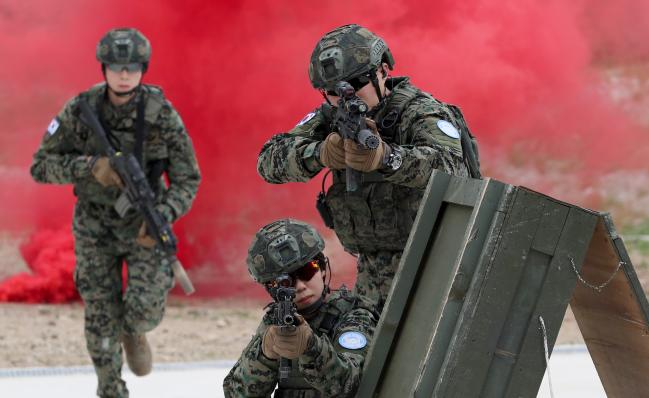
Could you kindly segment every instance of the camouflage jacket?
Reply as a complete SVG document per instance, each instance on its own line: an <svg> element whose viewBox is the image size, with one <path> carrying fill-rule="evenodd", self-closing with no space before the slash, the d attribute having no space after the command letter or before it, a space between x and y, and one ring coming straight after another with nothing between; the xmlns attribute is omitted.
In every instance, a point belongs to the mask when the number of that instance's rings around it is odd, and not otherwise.
<svg viewBox="0 0 649 398"><path fill-rule="evenodd" d="M279 382L278 373L279 361L266 358L262 351L262 339L265 332L272 323L272 309L266 313L257 331L224 381L223 386L226 397L270 397L279 383L275 397L300 397L305 398L328 397L353 397L359 385L363 364L378 318L370 304L354 296L344 288L331 293L316 316L308 322L314 333L304 354L296 360L291 361L292 372L287 381ZM366 337L368 343L358 350L345 348L341 345L341 336L348 332L357 332Z"/></svg>
<svg viewBox="0 0 649 398"><path fill-rule="evenodd" d="M334 183L327 192L326 201L334 221L334 228L345 249L353 253L385 250L402 251L417 213L423 193L433 169L439 169L453 175L468 176L468 171L464 163L460 139L446 133L439 127L438 122L443 119L457 127L458 123L446 105L411 85L407 77L388 79L386 85L391 91L378 107L373 116L383 140L400 148L403 164L397 171L387 170L364 174L362 188L352 196L345 191L345 170L334 171ZM324 104L305 117L291 131L276 135L264 144L258 159L257 170L268 183L304 182L314 177L323 167L317 158L316 147L332 130L332 107Z"/></svg>
<svg viewBox="0 0 649 398"><path fill-rule="evenodd" d="M83 206L87 213L111 227L138 227L141 221L136 214L121 220L112 208L121 191L116 187L103 187L93 178L87 159L101 152L96 136L80 118L79 100L85 97L93 110L100 108L105 125L110 129L108 133L115 148L125 153L133 152L136 138L137 102L144 101L144 124L146 133L143 144L142 161L144 173L149 175L155 165L162 165L169 182L167 187L163 176L159 175L159 191L157 197L157 208L171 223L188 211L196 194L200 179L200 175L191 140L177 112L158 87L149 85L142 85L134 99L119 107L114 106L107 100L105 83L101 83L70 100L52 122L33 158L31 174L38 183L73 184L75 194L78 198L78 205Z"/></svg>

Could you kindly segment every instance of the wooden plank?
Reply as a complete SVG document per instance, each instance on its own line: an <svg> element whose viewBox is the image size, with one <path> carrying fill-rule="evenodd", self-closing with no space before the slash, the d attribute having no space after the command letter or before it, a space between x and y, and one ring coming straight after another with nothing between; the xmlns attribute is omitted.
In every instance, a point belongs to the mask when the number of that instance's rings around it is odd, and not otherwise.
<svg viewBox="0 0 649 398"><path fill-rule="evenodd" d="M649 371L649 325L646 307L646 298L641 290L629 258L624 249L624 259L620 255L617 246L623 246L621 240L614 242L611 236L618 237L614 230L608 230L612 224L603 216L598 223L585 260L580 270L581 275L586 282L596 286L603 284L614 275L610 283L599 292L581 283L577 283L570 305L608 397L649 397L649 382L647 378ZM616 273L620 261L624 261L625 265Z"/></svg>
<svg viewBox="0 0 649 398"><path fill-rule="evenodd" d="M474 207L484 199L479 196L484 195L485 190L485 186L489 184L494 185L494 184L505 185L497 181L490 179L482 180L458 178L452 178L449 182L444 197L444 201L446 202L469 207Z"/></svg>
<svg viewBox="0 0 649 398"><path fill-rule="evenodd" d="M389 295L377 327L373 342L367 357L362 380L357 395L362 396L373 396L381 384L381 378L390 362L389 358L394 342L398 340L398 327L402 317L412 288L415 282L422 258L428 249L429 243L442 203L451 176L434 170L431 176L410 235L406 245L404 253L392 284L391 291ZM405 293L393 298L392 292L396 290Z"/></svg>
<svg viewBox="0 0 649 398"><path fill-rule="evenodd" d="M472 208L448 203L444 203L440 218L439 227L433 237L431 250L424 258L418 277L412 290L405 311L404 320L401 325L398 338L394 345L382 384L379 397L395 397L411 389L421 372L427 350L432 342L443 313L445 300L455 275L453 264L455 264L462 245Z"/></svg>
<svg viewBox="0 0 649 398"><path fill-rule="evenodd" d="M496 250L494 254L485 256L486 263L479 266L476 276L482 282L472 289L466 297L465 309L461 321L463 326L456 331L458 336L455 342L445 368L454 370L444 375L444 381L433 395L437 397L476 397L480 395L496 350L499 338L516 291L516 287L521 277L524 263L542 218L543 206L533 194L516 188L511 208L505 209L507 213ZM466 364L472 364L467 369Z"/></svg>
<svg viewBox="0 0 649 398"><path fill-rule="evenodd" d="M448 289L441 321L434 332L433 341L426 354L423 370L409 394L415 397L427 397L431 395L435 385L431 380L438 380L441 367L453 338L457 320L463 308L464 298L472 283L474 274L488 236L494 233L494 228L499 228L501 224L494 225L494 220L503 201L507 200L506 185L491 179L485 185L471 217L460 253L453 283Z"/></svg>
<svg viewBox="0 0 649 398"><path fill-rule="evenodd" d="M534 311L528 322L524 340L521 346L513 375L507 390L506 397L536 397L541 384L546 367L542 333L538 316L542 316L546 327L549 352L551 353L577 279L570 264L570 257L579 264L583 261L598 218L596 214L579 208L560 204L562 211L552 216L566 220L561 231L552 230L557 238L555 248L549 251L553 252L552 260ZM539 234L553 233L546 230Z"/></svg>

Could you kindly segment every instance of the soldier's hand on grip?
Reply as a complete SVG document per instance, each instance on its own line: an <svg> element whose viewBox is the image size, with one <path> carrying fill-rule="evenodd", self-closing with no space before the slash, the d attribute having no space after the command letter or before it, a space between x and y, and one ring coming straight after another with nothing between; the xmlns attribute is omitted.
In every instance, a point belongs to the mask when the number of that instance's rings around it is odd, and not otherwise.
<svg viewBox="0 0 649 398"><path fill-rule="evenodd" d="M380 136L378 131L376 123L373 119L369 118L366 117L365 119L366 125L375 135Z"/></svg>
<svg viewBox="0 0 649 398"><path fill-rule="evenodd" d="M279 359L279 355L274 351L275 340L275 336L276 336L279 329L278 326L273 325L268 328L264 334L262 341L262 349L264 356L270 359Z"/></svg>
<svg viewBox="0 0 649 398"><path fill-rule="evenodd" d="M344 140L345 158L346 166L362 172L369 172L380 169L384 166L384 159L391 153L391 148L384 142L380 138L377 133L376 126L372 120L371 125L368 121L367 125L379 138L379 146L375 149L365 149L352 140L348 139Z"/></svg>
<svg viewBox="0 0 649 398"><path fill-rule="evenodd" d="M123 183L121 179L111 166L110 162L108 157L99 157L90 161L91 172L97 181L104 187L115 186L123 189Z"/></svg>
<svg viewBox="0 0 649 398"><path fill-rule="evenodd" d="M346 168L345 157L345 150L342 137L338 134L331 132L321 144L319 161L326 167L333 169L342 169Z"/></svg>
<svg viewBox="0 0 649 398"><path fill-rule="evenodd" d="M298 316L299 325L291 330L289 330L278 328L276 335L274 337L274 345L273 350L279 355L284 358L295 359L301 356L306 349L310 338L313 334L312 330L306 321L300 316Z"/></svg>
<svg viewBox="0 0 649 398"><path fill-rule="evenodd" d="M152 237L147 234L146 223L147 222L143 222L139 230L138 235L136 238L136 243L144 247L149 249L153 248L156 244L156 242Z"/></svg>

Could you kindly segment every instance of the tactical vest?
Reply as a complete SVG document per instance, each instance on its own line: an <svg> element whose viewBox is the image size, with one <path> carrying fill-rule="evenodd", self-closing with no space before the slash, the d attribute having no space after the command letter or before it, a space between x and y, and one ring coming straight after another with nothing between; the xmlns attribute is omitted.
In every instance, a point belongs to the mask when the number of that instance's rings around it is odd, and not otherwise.
<svg viewBox="0 0 649 398"><path fill-rule="evenodd" d="M343 286L340 290L333 292L331 297L324 305L320 315L316 318L315 322L308 322L317 336L327 336L333 342L335 332L342 316L356 307L357 299ZM320 398L324 396L317 390L312 387L302 376L299 371L297 360L290 360L291 370L289 376L286 380L279 380L277 389L273 395L277 398Z"/></svg>
<svg viewBox="0 0 649 398"><path fill-rule="evenodd" d="M355 192L346 192L346 178L344 170L334 170L333 175L333 182L326 195L326 206L333 220L333 227L345 250L352 253L363 253L381 251L402 251L405 245L417 214L424 190L393 184L385 180L380 172L364 173L362 177L363 181L359 190ZM392 87L392 91L385 105L376 113L375 118L381 136L386 142L401 145L408 145L402 133L411 127L402 124L401 117L404 111L415 98L424 97L430 100L435 112L459 127L462 136L468 138L467 150L462 140L463 153L474 153L470 142L475 142L466 125L460 111L454 106L445 104L409 84L407 79L395 79L396 84ZM477 157L470 156L476 159L472 162L479 178L479 163L476 167Z"/></svg>
<svg viewBox="0 0 649 398"><path fill-rule="evenodd" d="M161 181L161 176L166 168L168 155L166 145L160 137L160 131L154 128L165 102L162 91L159 87L151 85L142 85L135 106L135 111L114 120L107 120L102 108L106 107L105 103L106 87L105 83L101 83L94 86L89 90L80 94L79 97L84 98L96 113L104 128L111 143L116 150L135 154L149 180L153 190L159 195L162 188ZM112 207L121 192L115 187L103 188L92 177L75 183L74 192L81 203L85 202L108 207ZM83 151L85 155L96 155L102 153L95 134L77 118L77 132L85 142Z"/></svg>

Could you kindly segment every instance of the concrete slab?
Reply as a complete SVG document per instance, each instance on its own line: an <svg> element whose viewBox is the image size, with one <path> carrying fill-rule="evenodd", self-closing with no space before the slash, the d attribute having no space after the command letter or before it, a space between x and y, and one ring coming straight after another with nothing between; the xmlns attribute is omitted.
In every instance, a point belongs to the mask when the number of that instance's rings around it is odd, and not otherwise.
<svg viewBox="0 0 649 398"><path fill-rule="evenodd" d="M199 398L212 397L219 398L223 397L222 382L235 361L219 361L215 362L171 364L156 365L153 372L148 376L140 378L135 376L126 369L123 374L130 392L130 397L141 398ZM94 396L97 384L93 367L74 367L72 368L44 368L0 369L0 389L2 398L35 398L39 397L59 398L86 398Z"/></svg>
<svg viewBox="0 0 649 398"><path fill-rule="evenodd" d="M140 379L127 370L123 372L132 398L205 398L210 397L219 398L223 397L222 382L235 361L215 361L211 362L167 364L157 364L151 375ZM67 368L26 368L0 369L0 390L2 398L91 398L96 388L96 378L92 367L69 367ZM550 372L554 397L550 394L547 372L537 398L606 398L605 394L587 350L582 344L575 346L556 346L550 361Z"/></svg>

